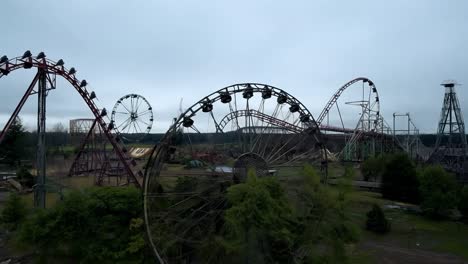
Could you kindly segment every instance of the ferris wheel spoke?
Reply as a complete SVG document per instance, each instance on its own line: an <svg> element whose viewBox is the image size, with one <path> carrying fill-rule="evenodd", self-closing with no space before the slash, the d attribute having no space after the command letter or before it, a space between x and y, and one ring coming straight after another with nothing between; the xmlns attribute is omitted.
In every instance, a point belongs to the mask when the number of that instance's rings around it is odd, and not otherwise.
<svg viewBox="0 0 468 264"><path fill-rule="evenodd" d="M140 126L138 122L139 121L135 122L135 123L139 130L137 131L141 133L143 131Z"/></svg>
<svg viewBox="0 0 468 264"><path fill-rule="evenodd" d="M123 131L126 127L126 124L129 125L126 123L131 122L131 117L130 117L128 118L124 121L124 122L117 126L118 130L121 126L125 126L123 128Z"/></svg>
<svg viewBox="0 0 468 264"><path fill-rule="evenodd" d="M127 132L125 133L129 134L131 129L132 129L133 120L131 121L130 122L127 128Z"/></svg>
<svg viewBox="0 0 468 264"><path fill-rule="evenodd" d="M284 148L288 146L292 140L293 139L294 139L297 134L292 133L283 128L282 129L278 127L280 134L279 138L275 138L275 142L271 145L273 145L268 155L265 159L268 161L272 159L275 155L281 152Z"/></svg>
<svg viewBox="0 0 468 264"><path fill-rule="evenodd" d="M321 151L320 150L313 148L312 148L308 150L298 155L297 155L291 159L283 163L277 164L275 164L273 163L272 167L282 166L286 166L291 164L295 162L300 160L305 159L310 155L315 153L319 151Z"/></svg>
<svg viewBox="0 0 468 264"><path fill-rule="evenodd" d="M120 104L121 105L129 112L127 113L131 113L133 111L130 111L124 103L125 102L121 101Z"/></svg>
<svg viewBox="0 0 468 264"><path fill-rule="evenodd" d="M146 125L147 126L151 125L150 124L142 120L138 119L138 122L140 122Z"/></svg>
<svg viewBox="0 0 468 264"><path fill-rule="evenodd" d="M266 141L265 141L263 150L260 151L260 156L264 157L266 153L268 147L273 133L268 133ZM281 105L279 104L277 104L273 112L272 117L277 118L275 117L277 113L278 112ZM270 129L270 123L268 123L266 127L262 130L261 134L265 134L263 133L269 130L267 129Z"/></svg>
<svg viewBox="0 0 468 264"><path fill-rule="evenodd" d="M210 111L210 115L214 123L216 130L216 132L223 132L221 128L220 127L218 122L214 116L213 111Z"/></svg>
<svg viewBox="0 0 468 264"><path fill-rule="evenodd" d="M129 113L127 112L116 111L115 113L127 115L129 115Z"/></svg>
<svg viewBox="0 0 468 264"><path fill-rule="evenodd" d="M137 108L137 112L138 112L140 108L143 104L147 104L145 105L149 106L149 103L145 100L147 99L141 99L141 101Z"/></svg>
<svg viewBox="0 0 468 264"><path fill-rule="evenodd" d="M138 116L142 116L145 115L150 114L153 112L150 110L145 110L144 112L138 113Z"/></svg>
<svg viewBox="0 0 468 264"><path fill-rule="evenodd" d="M237 113L235 109L235 107L234 109L231 102L229 102L229 105L230 113ZM236 128L235 129L238 129L240 128L237 118L235 118L235 121L237 122L231 124L236 124ZM234 128L232 129L233 130L234 130Z"/></svg>
<svg viewBox="0 0 468 264"><path fill-rule="evenodd" d="M134 102L134 108L135 112L138 112L138 102L140 98L138 96Z"/></svg>
<svg viewBox="0 0 468 264"><path fill-rule="evenodd" d="M210 214L206 211L201 217L193 219L194 218L190 219L193 221L183 221L186 223L184 224L189 223L189 225L185 227L181 233L179 234L183 237L185 237L186 233L193 228L198 225L201 221L206 219ZM198 208L194 210L191 216L192 217L201 210L215 203L214 210L218 209L226 203L226 199L218 199L221 201L214 202L217 200L208 202ZM176 226L175 230L179 230L183 227L182 226L178 227Z"/></svg>
<svg viewBox="0 0 468 264"><path fill-rule="evenodd" d="M292 136L291 136L289 141L284 144L281 148L276 151L276 153L270 156L267 161L269 163L274 163L284 157L288 154L302 145L307 137L308 136L303 135L300 141L301 142L295 143L292 141L298 137ZM292 144L292 146L288 146L291 144Z"/></svg>
<svg viewBox="0 0 468 264"><path fill-rule="evenodd" d="M263 125L265 123L262 118L262 125L262 126L259 134L258 132L257 135L255 139L254 138L254 143L251 149L251 152L254 152L258 154L263 157L265 153L261 153L259 148L259 150L258 153L254 151L258 143L259 145L263 136L263 135L271 129L272 129L272 122L265 122L267 123L265 127L265 125ZM271 134L273 133L268 133L268 138ZM267 147L265 142L265 148Z"/></svg>
<svg viewBox="0 0 468 264"><path fill-rule="evenodd" d="M132 95L130 99L131 105L131 109L133 114L135 111L135 105L134 98Z"/></svg>
<svg viewBox="0 0 468 264"><path fill-rule="evenodd" d="M247 129L247 146L246 144L247 149L251 149L252 141L252 134L255 132L251 130L254 130L255 128L251 126L253 126L252 121L252 115L249 104L249 99L247 99L246 102L246 115L244 119L245 123L245 129Z"/></svg>

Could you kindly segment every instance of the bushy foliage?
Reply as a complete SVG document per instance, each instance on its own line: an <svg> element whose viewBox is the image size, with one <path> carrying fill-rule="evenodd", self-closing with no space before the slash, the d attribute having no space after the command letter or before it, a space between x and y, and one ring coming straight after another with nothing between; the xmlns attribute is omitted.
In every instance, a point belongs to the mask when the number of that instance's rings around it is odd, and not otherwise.
<svg viewBox="0 0 468 264"><path fill-rule="evenodd" d="M300 221L301 226L296 245L295 258L296 261L308 263L346 263L348 259L345 248L346 244L356 242L359 236L358 228L351 221L348 210L349 196L352 191L351 183L354 171L351 167L347 168L338 185L338 192L336 193L320 183L320 178L311 166L305 166L303 173L304 178L304 182L299 193L298 217Z"/></svg>
<svg viewBox="0 0 468 264"><path fill-rule="evenodd" d="M382 194L384 198L394 200L399 200L399 201L415 203L419 202L419 194L418 190L419 184L417 171L415 166L406 154L400 153L388 157L382 177Z"/></svg>
<svg viewBox="0 0 468 264"><path fill-rule="evenodd" d="M65 195L64 201L50 209L38 211L26 220L19 231L19 242L35 249L44 259L55 256L71 257L78 260L82 263L117 263L141 263L143 259L144 240L142 231L143 223L141 218L142 210L140 192L134 188L92 188L84 191L74 191Z"/></svg>
<svg viewBox="0 0 468 264"><path fill-rule="evenodd" d="M4 159L2 161L12 166L16 166L20 165L22 159L30 156L25 149L26 145L26 135L25 128L23 127L21 119L18 116L12 123L3 140L0 145L0 159Z"/></svg>
<svg viewBox="0 0 468 264"><path fill-rule="evenodd" d="M23 185L30 188L34 185L35 181L34 177L33 176L28 169L24 166L19 166L16 172L16 175L22 185Z"/></svg>
<svg viewBox="0 0 468 264"><path fill-rule="evenodd" d="M375 204L374 204L372 208L367 214L366 229L377 233L383 234L389 232L391 228L390 222L386 219L385 215L382 209L379 205Z"/></svg>
<svg viewBox="0 0 468 264"><path fill-rule="evenodd" d="M422 170L420 177L420 185L419 190L421 198L421 208L425 214L432 217L439 218L445 218L449 216L451 211L457 207L457 184L454 176L445 171L441 166L428 166Z"/></svg>
<svg viewBox="0 0 468 264"><path fill-rule="evenodd" d="M464 221L468 222L468 185L466 185L461 189L459 199L458 208L463 217Z"/></svg>
<svg viewBox="0 0 468 264"><path fill-rule="evenodd" d="M9 196L1 213L0 221L5 228L9 230L16 230L19 225L27 215L27 208L25 203L22 199L21 196L14 192L9 195Z"/></svg>
<svg viewBox="0 0 468 264"><path fill-rule="evenodd" d="M347 207L348 196L352 189L350 183L354 173L353 168L348 168L340 181L337 192L321 184L320 178L311 166L305 166L303 172L303 182L297 191L295 202L288 198L285 191L277 180L272 177L257 178L252 170L250 171L246 182L232 186L228 189L227 197L231 207L225 211L226 232L220 237L214 237L206 248L219 255L221 245L221 251L228 257L216 259L225 263L236 263L248 261L250 263L346 263L347 259L346 244L356 242L359 236L357 227L350 220Z"/></svg>
<svg viewBox="0 0 468 264"><path fill-rule="evenodd" d="M385 168L386 157L384 156L379 156L375 157L370 157L364 161L361 165L361 171L365 181L375 181L379 179L382 175Z"/></svg>
<svg viewBox="0 0 468 264"><path fill-rule="evenodd" d="M257 178L253 170L251 170L245 183L232 186L228 190L227 199L232 206L225 213L226 228L227 232L225 238L228 247L243 258L246 258L253 263L287 262L291 254L296 237L296 229L298 224L283 190L276 179L269 177L261 178Z"/></svg>

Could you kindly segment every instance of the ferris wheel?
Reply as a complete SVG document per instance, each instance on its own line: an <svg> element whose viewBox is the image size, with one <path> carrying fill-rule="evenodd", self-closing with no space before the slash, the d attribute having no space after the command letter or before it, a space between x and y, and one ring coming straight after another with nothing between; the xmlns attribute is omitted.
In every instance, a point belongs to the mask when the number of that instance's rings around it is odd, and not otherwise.
<svg viewBox="0 0 468 264"><path fill-rule="evenodd" d="M137 141L140 140L150 132L153 122L153 115L152 108L148 101L143 96L136 94L129 94L120 98L116 103L112 111L111 120L113 126L120 135L122 137L128 140L133 140Z"/></svg>

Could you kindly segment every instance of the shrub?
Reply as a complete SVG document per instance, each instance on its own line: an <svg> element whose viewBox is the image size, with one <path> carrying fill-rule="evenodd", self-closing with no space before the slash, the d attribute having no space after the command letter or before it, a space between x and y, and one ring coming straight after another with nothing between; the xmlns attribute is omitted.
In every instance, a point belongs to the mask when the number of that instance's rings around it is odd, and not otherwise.
<svg viewBox="0 0 468 264"><path fill-rule="evenodd" d="M370 157L363 162L361 166L361 171L365 181L375 181L382 176L383 170L384 172L385 161L385 157L381 156L377 157Z"/></svg>
<svg viewBox="0 0 468 264"><path fill-rule="evenodd" d="M391 228L391 224L390 223L386 218L383 211L379 205L375 204L374 204L372 208L367 214L366 229L374 232L377 233L383 234L389 232Z"/></svg>
<svg viewBox="0 0 468 264"><path fill-rule="evenodd" d="M419 183L416 168L409 158L406 154L401 153L390 156L386 162L384 171L382 177L382 194L384 198L389 199L415 203L419 202L419 196L418 189Z"/></svg>
<svg viewBox="0 0 468 264"><path fill-rule="evenodd" d="M33 176L28 169L24 166L21 166L17 168L16 175L22 185L26 186L30 188L34 185L35 181L35 180Z"/></svg>
<svg viewBox="0 0 468 264"><path fill-rule="evenodd" d="M19 225L24 219L27 213L27 209L24 202L18 194L13 192L9 197L5 204L5 206L1 213L1 217L0 219L3 225L9 230L16 230Z"/></svg>
<svg viewBox="0 0 468 264"><path fill-rule="evenodd" d="M140 192L135 188L122 188L103 187L89 189L82 191L74 191L66 194L63 201L52 208L45 210L38 210L27 220L21 226L18 237L20 244L31 247L46 261L51 257L57 256L70 257L80 261L80 263L96 263L104 261L106 263L142 263L144 250L143 222L141 218L142 209Z"/></svg>
<svg viewBox="0 0 468 264"><path fill-rule="evenodd" d="M237 245L236 251L253 262L270 262L274 261L287 262L289 258L296 238L295 234L296 220L286 196L277 179L269 177L257 178L253 170L249 170L246 182L232 186L228 189L227 199L232 206L225 213L226 227L228 231L226 235L225 240L228 244L233 246Z"/></svg>
<svg viewBox="0 0 468 264"><path fill-rule="evenodd" d="M455 178L440 166L429 166L424 168L420 177L420 185L419 189L421 197L421 208L425 214L435 218L445 218L450 216L451 210L455 209L457 205L457 186Z"/></svg>
<svg viewBox="0 0 468 264"><path fill-rule="evenodd" d="M468 222L468 185L465 185L461 190L459 200L458 208L463 217L464 221Z"/></svg>

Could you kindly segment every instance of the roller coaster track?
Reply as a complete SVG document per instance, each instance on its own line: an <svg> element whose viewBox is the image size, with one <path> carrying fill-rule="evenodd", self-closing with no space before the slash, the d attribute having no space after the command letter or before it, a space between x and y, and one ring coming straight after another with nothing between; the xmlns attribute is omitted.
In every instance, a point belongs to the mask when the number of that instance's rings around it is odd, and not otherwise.
<svg viewBox="0 0 468 264"><path fill-rule="evenodd" d="M107 114L105 108L100 111L94 101L96 94L87 90L87 84L86 80L78 80L75 75L77 71L73 68L65 69L63 59L56 62L48 59L42 51L39 55L34 56L28 51L22 56L9 59L5 56L0 58L0 78L4 77L16 70L36 68L38 72L35 76L0 134L0 143L4 138L8 130L18 115L28 98L35 93L34 88L42 74L46 75L47 81L51 87L55 88L55 79L57 75L63 78L71 84L82 98L89 108L94 116L98 125L99 125L114 149L118 157L124 166L125 171L128 175L128 182L134 184L141 188L143 175L141 171L136 172L136 161L129 156L126 149L121 142L119 138L112 133L112 126L108 126L104 119Z"/></svg>
<svg viewBox="0 0 468 264"><path fill-rule="evenodd" d="M304 128L279 119L263 113L253 109L247 110L239 110L231 112L222 118L218 125L218 130L223 131L226 125L232 120L238 117L247 116L251 116L256 118L264 122L278 127L286 130L292 132L300 133ZM350 134L355 132L355 129L342 128L335 126L324 125L320 125L319 127L321 131L337 132L342 133L346 133ZM361 135L375 136L378 133L372 132L368 132L359 130Z"/></svg>

